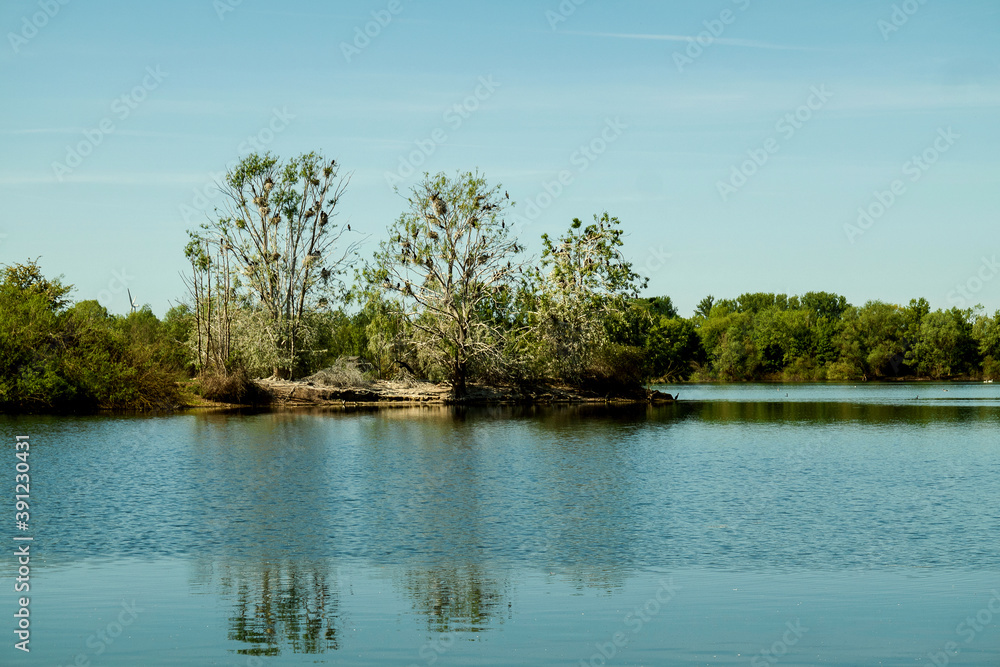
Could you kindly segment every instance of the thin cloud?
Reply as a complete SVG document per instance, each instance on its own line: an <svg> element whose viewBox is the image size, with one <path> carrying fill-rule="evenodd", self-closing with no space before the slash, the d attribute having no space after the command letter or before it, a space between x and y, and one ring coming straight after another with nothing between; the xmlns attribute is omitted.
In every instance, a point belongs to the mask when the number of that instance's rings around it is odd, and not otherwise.
<svg viewBox="0 0 1000 667"><path fill-rule="evenodd" d="M697 41L697 37L684 35L662 34L614 33L571 31L564 31L564 34L620 39L637 40L682 42L687 43L693 41ZM723 38L713 38L712 43L729 46L775 50L794 50L799 51L814 50L806 47L781 45L750 40Z"/></svg>

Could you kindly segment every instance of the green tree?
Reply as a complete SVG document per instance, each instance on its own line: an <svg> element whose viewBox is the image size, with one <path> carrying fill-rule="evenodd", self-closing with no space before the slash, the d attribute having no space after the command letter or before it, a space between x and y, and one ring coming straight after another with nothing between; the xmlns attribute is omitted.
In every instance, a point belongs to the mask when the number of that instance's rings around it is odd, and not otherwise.
<svg viewBox="0 0 1000 667"><path fill-rule="evenodd" d="M510 333L504 325L511 321L512 295L524 267L518 256L524 250L503 218L508 203L501 186L490 187L483 176L469 172L450 178L443 174L428 176L411 191L408 208L389 228L389 240L382 242L372 265L363 272L368 284L405 323L419 355L446 372L456 397L465 397L471 375L477 368L486 373L499 373Z"/></svg>
<svg viewBox="0 0 1000 667"><path fill-rule="evenodd" d="M936 378L942 378L969 372L978 365L978 352L973 335L973 326L970 320L972 311L954 308L948 311L926 312L921 318L916 342L907 358L920 374Z"/></svg>
<svg viewBox="0 0 1000 667"><path fill-rule="evenodd" d="M57 408L70 404L76 395L74 387L65 378L61 362L63 350L62 315L68 302L67 296L73 287L61 283L60 279L49 280L44 277L36 261L4 266L0 282L0 406L9 409Z"/></svg>
<svg viewBox="0 0 1000 667"><path fill-rule="evenodd" d="M660 380L672 381L685 380L691 375L693 365L703 360L703 351L696 327L692 321L676 317L661 316L650 328L647 337L645 348L650 377Z"/></svg>
<svg viewBox="0 0 1000 667"><path fill-rule="evenodd" d="M55 410L104 408L139 410L172 407L177 398L174 361L179 349L165 336L160 322L147 307L123 317L113 316L95 301L84 301L71 305L67 296L72 288L59 281L46 279L35 262L5 266L0 283L0 407L7 410Z"/></svg>
<svg viewBox="0 0 1000 667"><path fill-rule="evenodd" d="M833 370L834 379L872 379L903 375L906 369L904 356L908 349L906 312L901 307L879 301L870 301L860 308L849 308L844 314L844 325L839 337L840 359Z"/></svg>
<svg viewBox="0 0 1000 667"><path fill-rule="evenodd" d="M800 298L800 308L813 312L817 318L827 318L828 322L841 318L844 313L848 308L849 304L844 296L826 292L808 292Z"/></svg>
<svg viewBox="0 0 1000 667"><path fill-rule="evenodd" d="M714 296L708 295L699 302L695 311L695 316L699 318L706 319L710 316L715 300Z"/></svg>
<svg viewBox="0 0 1000 667"><path fill-rule="evenodd" d="M744 381L756 378L763 364L762 356L754 341L753 330L753 316L749 313L733 313L725 318L727 326L722 332L714 351L713 370L717 377L730 381Z"/></svg>
<svg viewBox="0 0 1000 667"><path fill-rule="evenodd" d="M982 359L982 368L983 376L989 379L1000 379L1000 311L996 311L992 317L982 315L977 318L973 328L973 337L977 346L978 353Z"/></svg>
<svg viewBox="0 0 1000 667"><path fill-rule="evenodd" d="M639 333L651 320L648 309L633 310L633 302L647 283L632 268L621 252L623 232L619 219L605 212L586 225L577 217L563 236L554 240L544 233L540 267L535 271L534 282L538 296L532 320L532 337L536 342L535 353L544 375L577 383L596 369L595 363L599 358L602 376L617 356L632 357L630 348L643 344L644 336ZM636 318L645 318L646 325L640 323ZM668 301L659 305L672 308Z"/></svg>
<svg viewBox="0 0 1000 667"><path fill-rule="evenodd" d="M206 350L222 350L216 357L207 356L214 364L225 366L232 356L233 320L237 316L235 304L262 314L263 318L242 314L242 327L263 326L265 330L248 337L249 341L273 340L273 374L278 377L292 377L316 333L309 328L306 313L343 297L342 274L349 269L357 253L358 243L346 241L350 226L335 225L336 210L350 180L340 174L339 164L316 153L306 153L283 163L270 154L250 154L226 174L221 187L228 200L223 216L193 233L186 252L193 265L192 288L198 334Z"/></svg>
<svg viewBox="0 0 1000 667"><path fill-rule="evenodd" d="M658 317L665 317L669 319L678 317L678 312L673 303L671 297L667 296L660 296L647 298L643 300L645 306L650 313Z"/></svg>

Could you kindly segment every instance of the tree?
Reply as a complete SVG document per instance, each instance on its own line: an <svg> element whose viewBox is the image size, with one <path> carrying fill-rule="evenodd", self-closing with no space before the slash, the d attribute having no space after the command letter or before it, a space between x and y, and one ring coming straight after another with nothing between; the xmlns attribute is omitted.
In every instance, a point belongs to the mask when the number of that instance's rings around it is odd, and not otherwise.
<svg viewBox="0 0 1000 667"><path fill-rule="evenodd" d="M841 355L833 376L838 379L867 379L878 377L902 375L908 343L906 336L906 314L901 307L879 301L870 301L861 308L849 308L844 314L844 325L838 341Z"/></svg>
<svg viewBox="0 0 1000 667"><path fill-rule="evenodd" d="M658 297L651 297L644 300L644 304L648 309L650 313L658 317L662 316L670 319L678 317L678 312L672 301L671 297L667 296L662 296Z"/></svg>
<svg viewBox="0 0 1000 667"><path fill-rule="evenodd" d="M61 283L60 279L45 279L36 261L29 261L25 264L15 264L4 266L0 279L0 406L12 408L60 407L72 401L76 392L64 375L60 357L63 352L62 320L72 287Z"/></svg>
<svg viewBox="0 0 1000 667"><path fill-rule="evenodd" d="M800 307L806 310L812 311L818 317L824 317L829 319L827 320L839 319L849 306L847 300L844 296L826 292L808 292L800 298Z"/></svg>
<svg viewBox="0 0 1000 667"><path fill-rule="evenodd" d="M334 224L336 209L349 181L349 176L340 177L337 161L328 161L317 153L307 153L283 163L269 153L249 155L227 173L220 189L228 197L223 216L194 232L187 251L194 269L193 289L199 338L205 331L205 349L224 347L217 360L224 364L229 362L234 302L264 315L257 320L266 328L255 340L271 339L275 348L274 376L292 377L308 337L304 314L310 309L324 306L341 294L340 276L349 268L360 244L343 240L350 228ZM220 322L214 331L212 321Z"/></svg>
<svg viewBox="0 0 1000 667"><path fill-rule="evenodd" d="M406 210L389 229L389 240L382 242L364 276L376 291L389 296L391 309L401 316L414 335L413 340L419 354L446 371L456 397L465 397L470 376L477 369L481 372L499 372L508 333L514 288L524 267L517 257L524 250L502 217L509 201L499 185L491 188L483 175L466 171L451 178L442 173L435 176L425 175L423 182L412 189Z"/></svg>
<svg viewBox="0 0 1000 667"><path fill-rule="evenodd" d="M972 311L955 308L947 311L926 312L920 320L918 334L912 350L906 357L916 368L919 374L936 378L942 378L966 372L978 365L977 350L973 335L973 326L970 320Z"/></svg>
<svg viewBox="0 0 1000 667"><path fill-rule="evenodd" d="M715 303L715 297L711 295L708 295L699 302L695 311L695 316L706 320L709 316Z"/></svg>
<svg viewBox="0 0 1000 667"><path fill-rule="evenodd" d="M635 338L623 329L636 329L629 325L632 303L647 283L632 267L621 253L623 231L619 219L606 212L595 216L592 224L584 226L581 220L575 218L566 234L554 241L546 234L542 235L543 247L540 266L533 275L538 297L532 323L533 335L537 342L536 353L547 375L571 381L580 381L595 353L610 343L619 343L626 338ZM649 312L643 309L640 314L650 321ZM669 300L660 306L672 308ZM642 341L626 341L633 345Z"/></svg>
<svg viewBox="0 0 1000 667"><path fill-rule="evenodd" d="M67 296L72 289L58 279L46 280L36 262L6 266L0 276L0 407L7 409L147 409L173 406L177 396L174 373L181 369L170 364L176 357L177 348L163 332L161 323L147 307L126 316L112 316L96 301L83 301L70 306Z"/></svg>
<svg viewBox="0 0 1000 667"><path fill-rule="evenodd" d="M685 380L691 375L693 363L701 361L703 352L695 325L692 321L676 317L661 316L652 326L648 332L646 344L646 355L650 377L662 380Z"/></svg>
<svg viewBox="0 0 1000 667"><path fill-rule="evenodd" d="M1000 311L996 311L992 317L981 315L977 318L973 330L973 335L978 347L978 353L983 360L982 369L984 377L991 379L1000 379Z"/></svg>

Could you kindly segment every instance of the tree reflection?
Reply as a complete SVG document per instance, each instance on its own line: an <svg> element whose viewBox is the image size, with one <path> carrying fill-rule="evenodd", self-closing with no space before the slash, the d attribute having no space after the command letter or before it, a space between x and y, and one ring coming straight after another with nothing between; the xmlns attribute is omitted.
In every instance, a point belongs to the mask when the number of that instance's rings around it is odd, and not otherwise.
<svg viewBox="0 0 1000 667"><path fill-rule="evenodd" d="M505 601L509 596L509 582L491 577L492 573L480 564L472 563L458 566L438 564L423 568L407 568L401 574L402 579L399 584L411 602L416 612L426 617L428 630L441 633L456 632L479 632L489 629L502 620L502 612L510 606Z"/></svg>
<svg viewBox="0 0 1000 667"><path fill-rule="evenodd" d="M228 639L251 644L251 648L237 649L238 653L246 655L269 656L279 655L283 644L295 653L316 654L338 649L337 624L339 602L327 579L326 566L318 564L308 564L304 567L293 564L263 563L227 572L222 581L222 590L235 597L234 615L229 618Z"/></svg>

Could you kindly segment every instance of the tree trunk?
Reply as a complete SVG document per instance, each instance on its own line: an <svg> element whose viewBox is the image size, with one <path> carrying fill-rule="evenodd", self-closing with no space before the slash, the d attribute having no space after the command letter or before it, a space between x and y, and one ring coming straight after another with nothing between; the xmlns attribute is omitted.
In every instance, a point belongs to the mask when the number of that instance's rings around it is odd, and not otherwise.
<svg viewBox="0 0 1000 667"><path fill-rule="evenodd" d="M467 394L467 386L466 382L467 374L467 363L455 361L453 373L453 394L455 399L464 399Z"/></svg>

